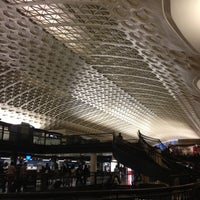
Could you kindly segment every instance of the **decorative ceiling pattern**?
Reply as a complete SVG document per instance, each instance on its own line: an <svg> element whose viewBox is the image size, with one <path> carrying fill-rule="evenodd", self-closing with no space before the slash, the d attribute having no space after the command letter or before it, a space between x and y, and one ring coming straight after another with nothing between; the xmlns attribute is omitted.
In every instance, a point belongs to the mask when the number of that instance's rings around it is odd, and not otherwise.
<svg viewBox="0 0 200 200"><path fill-rule="evenodd" d="M199 113L200 91L194 86L199 77L199 66L200 56L194 52L170 27L165 19L162 1L146 0L31 0L6 0L0 2L0 88L1 92L0 103L0 117L2 121L19 122L24 121L34 126L52 130L63 129L66 134L72 133L89 134L94 133L98 139L98 133L104 133L121 132L128 136L137 137L137 129L147 135L165 140L177 138L196 138L200 136Z"/></svg>

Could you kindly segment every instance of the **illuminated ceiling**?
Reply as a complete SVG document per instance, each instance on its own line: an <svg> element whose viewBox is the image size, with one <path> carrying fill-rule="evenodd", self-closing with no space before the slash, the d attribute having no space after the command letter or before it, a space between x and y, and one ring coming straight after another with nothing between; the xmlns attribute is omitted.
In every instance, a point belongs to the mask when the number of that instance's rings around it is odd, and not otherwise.
<svg viewBox="0 0 200 200"><path fill-rule="evenodd" d="M199 37L200 33L200 0L189 0L191 1L185 0L163 0L164 4L164 8L166 12L166 17L168 21L171 25L172 27L183 40L190 45L193 50L199 52L200 52L200 41Z"/></svg>
<svg viewBox="0 0 200 200"><path fill-rule="evenodd" d="M119 132L135 137L138 129L144 134L164 140L179 138L198 138L200 134L200 92L196 84L200 77L200 55L189 46L174 30L167 19L169 15L163 1L147 0L6 0L0 2L0 88L1 92L0 101L0 120L12 123L27 122L36 127L54 130L62 130L63 134L74 133L93 134Z"/></svg>

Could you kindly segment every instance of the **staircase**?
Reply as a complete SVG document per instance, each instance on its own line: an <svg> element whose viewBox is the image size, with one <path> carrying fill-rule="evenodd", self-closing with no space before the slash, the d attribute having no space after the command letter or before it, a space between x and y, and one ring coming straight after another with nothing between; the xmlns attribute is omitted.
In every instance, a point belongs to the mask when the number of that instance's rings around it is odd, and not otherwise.
<svg viewBox="0 0 200 200"><path fill-rule="evenodd" d="M160 149L152 146L146 141L147 137L143 137L143 135L138 131L139 140L133 143L128 142L122 138L119 138L114 135L113 138L113 154L116 159L121 163L130 168L144 175L149 177L154 180L159 180L163 182L170 183L177 177L183 177L192 175L192 170L181 163L178 163L168 157L165 157ZM149 139L154 140L153 138L147 138Z"/></svg>

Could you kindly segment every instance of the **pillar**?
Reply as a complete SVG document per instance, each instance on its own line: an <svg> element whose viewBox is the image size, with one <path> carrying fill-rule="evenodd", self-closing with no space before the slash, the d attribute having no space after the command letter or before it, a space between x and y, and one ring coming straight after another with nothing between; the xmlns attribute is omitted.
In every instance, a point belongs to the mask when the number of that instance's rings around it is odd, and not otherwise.
<svg viewBox="0 0 200 200"><path fill-rule="evenodd" d="M96 178L97 164L97 157L96 153L92 153L90 156L90 180L91 184L95 184L96 182Z"/></svg>

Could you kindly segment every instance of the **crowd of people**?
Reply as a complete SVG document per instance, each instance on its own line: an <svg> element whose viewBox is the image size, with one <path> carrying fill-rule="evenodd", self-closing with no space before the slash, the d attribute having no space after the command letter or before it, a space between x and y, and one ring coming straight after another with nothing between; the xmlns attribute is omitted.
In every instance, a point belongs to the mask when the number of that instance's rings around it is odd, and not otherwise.
<svg viewBox="0 0 200 200"><path fill-rule="evenodd" d="M126 168L121 166L117 164L113 172L106 172L102 175L103 171L99 174L97 169L97 173L90 173L90 168L87 164L83 163L75 164L64 162L58 165L57 161L50 165L51 164L47 163L42 165L35 170L27 170L27 161L21 161L16 164L13 162L8 163L6 162L0 162L0 192L6 193L15 192L25 192L30 190L30 184L33 189L32 191L45 191L54 189L65 188L69 188L89 185L89 184L93 183L93 177L95 181L94 184L98 184L98 181L104 177L107 184L113 185L120 184L125 182L126 174ZM91 176L91 179L88 178Z"/></svg>
<svg viewBox="0 0 200 200"><path fill-rule="evenodd" d="M13 161L9 165L7 162L3 163L1 161L0 166L0 187L3 193L4 192L13 192L15 191L20 192L22 188L24 192L25 190L26 192L26 185L27 185L26 181L27 173L27 163L25 162L23 163L21 162L17 165L16 166Z"/></svg>
<svg viewBox="0 0 200 200"><path fill-rule="evenodd" d="M40 182L40 190L42 191L47 190L53 187L55 188L64 187L69 187L86 185L88 178L90 175L90 171L87 165L71 166L64 164L59 168L57 163L50 167L48 163L44 166L43 165L39 171L33 171L27 170L27 162L20 161L16 166L13 161L9 164L6 162L0 162L0 191L4 193L6 192L10 193L11 192L26 192L28 184L30 184L30 180L32 179L32 183L36 190L36 181L39 180Z"/></svg>
<svg viewBox="0 0 200 200"><path fill-rule="evenodd" d="M63 179L62 184L65 186L70 187L75 186L79 186L86 185L87 183L88 178L90 175L90 171L88 166L86 165L80 165L76 168L73 164L71 167L68 165L63 165L61 168L61 170L64 176L63 175Z"/></svg>

